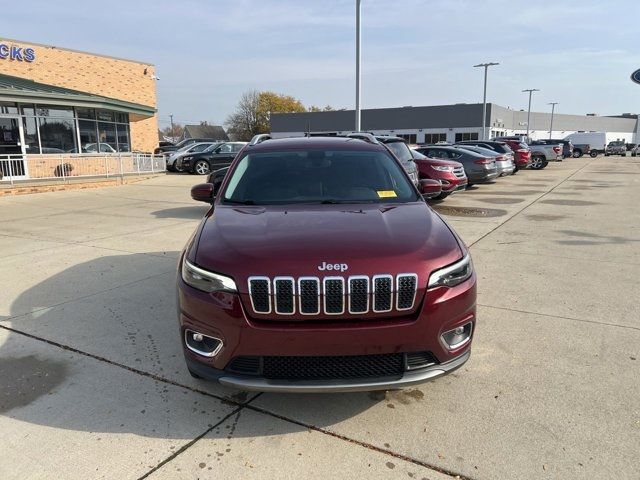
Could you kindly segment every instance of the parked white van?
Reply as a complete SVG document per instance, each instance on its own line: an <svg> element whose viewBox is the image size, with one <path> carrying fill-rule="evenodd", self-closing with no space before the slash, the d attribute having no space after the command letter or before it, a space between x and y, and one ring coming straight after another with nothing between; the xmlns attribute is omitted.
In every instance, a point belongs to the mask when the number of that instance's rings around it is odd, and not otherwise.
<svg viewBox="0 0 640 480"><path fill-rule="evenodd" d="M565 137L564 140L569 140L574 146L574 153L577 147L581 151L583 150L578 147L581 146L588 145L590 148L590 155L594 157L601 153L604 154L607 143L607 136L606 132L576 132L578 133L573 133Z"/></svg>

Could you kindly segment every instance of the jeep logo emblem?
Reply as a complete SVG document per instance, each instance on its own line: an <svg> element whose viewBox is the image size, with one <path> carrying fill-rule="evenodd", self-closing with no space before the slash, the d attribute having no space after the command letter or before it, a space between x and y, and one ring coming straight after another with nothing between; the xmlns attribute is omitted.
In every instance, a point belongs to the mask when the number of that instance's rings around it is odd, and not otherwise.
<svg viewBox="0 0 640 480"><path fill-rule="evenodd" d="M333 264L325 262L322 262L322 264L318 266L318 270L323 271L334 271L332 270L343 272L347 270L348 269L348 265L344 263L337 263Z"/></svg>

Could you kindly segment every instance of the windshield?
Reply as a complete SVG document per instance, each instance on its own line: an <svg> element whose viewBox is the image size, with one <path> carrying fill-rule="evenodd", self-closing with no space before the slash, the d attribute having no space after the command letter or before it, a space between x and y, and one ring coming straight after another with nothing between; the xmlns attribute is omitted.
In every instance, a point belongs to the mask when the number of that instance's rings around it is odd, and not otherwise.
<svg viewBox="0 0 640 480"><path fill-rule="evenodd" d="M224 203L254 205L318 203L399 203L419 200L418 195L396 161L384 152L360 151L320 151L316 150L300 151L269 152L245 155L239 162L233 172L222 198Z"/></svg>
<svg viewBox="0 0 640 480"><path fill-rule="evenodd" d="M413 158L409 148L404 142L400 141L392 142L385 144L400 161L404 163L412 160Z"/></svg>

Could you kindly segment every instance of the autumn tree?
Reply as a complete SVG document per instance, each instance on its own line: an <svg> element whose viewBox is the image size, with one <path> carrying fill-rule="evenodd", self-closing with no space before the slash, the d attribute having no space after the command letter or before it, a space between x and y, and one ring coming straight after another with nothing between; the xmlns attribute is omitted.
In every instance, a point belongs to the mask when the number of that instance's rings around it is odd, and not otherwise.
<svg viewBox="0 0 640 480"><path fill-rule="evenodd" d="M279 94L274 92L265 91L261 92L255 91L250 91L243 94L235 110L227 119L225 124L229 133L233 135L237 140L249 141L255 134L268 133L270 130L270 115L273 113L294 113L307 111L303 104L292 96Z"/></svg>

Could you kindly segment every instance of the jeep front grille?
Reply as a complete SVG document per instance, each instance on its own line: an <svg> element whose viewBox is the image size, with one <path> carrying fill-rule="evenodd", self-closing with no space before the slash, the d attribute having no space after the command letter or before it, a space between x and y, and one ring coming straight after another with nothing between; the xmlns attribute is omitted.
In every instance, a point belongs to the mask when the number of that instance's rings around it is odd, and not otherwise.
<svg viewBox="0 0 640 480"><path fill-rule="evenodd" d="M361 315L369 312L378 313L389 312L393 310L404 311L412 309L415 302L418 280L417 274L405 273L396 276L388 275L375 275L371 277L359 275L347 277L332 276L321 279L317 277L298 277L278 276L273 278L258 276L250 277L248 281L249 294L253 311L258 314L301 315L340 315L344 314Z"/></svg>

